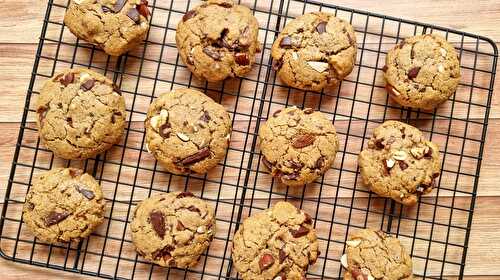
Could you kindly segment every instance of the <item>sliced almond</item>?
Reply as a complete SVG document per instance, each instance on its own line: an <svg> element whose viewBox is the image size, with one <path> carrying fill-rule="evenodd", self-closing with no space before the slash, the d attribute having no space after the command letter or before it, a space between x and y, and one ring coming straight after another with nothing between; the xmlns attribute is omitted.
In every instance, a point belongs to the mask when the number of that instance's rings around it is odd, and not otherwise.
<svg viewBox="0 0 500 280"><path fill-rule="evenodd" d="M204 226L199 226L196 231L198 232L196 233L201 233L199 234L205 233L206 229L206 227Z"/></svg>
<svg viewBox="0 0 500 280"><path fill-rule="evenodd" d="M195 125L191 125L193 129L194 132L198 132L199 130L197 126Z"/></svg>
<svg viewBox="0 0 500 280"><path fill-rule="evenodd" d="M273 279L274 280L282 280L282 277L280 276L278 276Z"/></svg>
<svg viewBox="0 0 500 280"><path fill-rule="evenodd" d="M399 150L401 151L397 151L393 153L393 158L397 160L402 161L406 159L407 157L407 156L406 152Z"/></svg>
<svg viewBox="0 0 500 280"><path fill-rule="evenodd" d="M169 115L169 113L166 109L162 109L160 112L160 114L161 118L167 120Z"/></svg>
<svg viewBox="0 0 500 280"><path fill-rule="evenodd" d="M367 277L368 279L369 280L375 280L375 278L370 274L369 273Z"/></svg>
<svg viewBox="0 0 500 280"><path fill-rule="evenodd" d="M440 48L440 52L442 56L442 57L446 57L447 56L447 52L446 49L442 48Z"/></svg>
<svg viewBox="0 0 500 280"><path fill-rule="evenodd" d="M444 73L445 69L443 65L441 64L438 65L438 70L440 73Z"/></svg>
<svg viewBox="0 0 500 280"><path fill-rule="evenodd" d="M178 132L177 134L176 132L177 137L182 140L182 141L187 142L190 140L189 136L186 135L182 133Z"/></svg>
<svg viewBox="0 0 500 280"><path fill-rule="evenodd" d="M316 71L320 73L321 73L329 69L329 64L325 62L313 61L308 61L307 64Z"/></svg>
<svg viewBox="0 0 500 280"><path fill-rule="evenodd" d="M159 128L162 124L161 116L159 115L155 116L150 119L150 125L156 130L160 129Z"/></svg>
<svg viewBox="0 0 500 280"><path fill-rule="evenodd" d="M299 59L298 58L298 54L295 52L292 53L292 58L295 60Z"/></svg>
<svg viewBox="0 0 500 280"><path fill-rule="evenodd" d="M355 240L350 240L346 241L346 244L351 247L358 247L361 242L361 240L357 239L353 239Z"/></svg>
<svg viewBox="0 0 500 280"><path fill-rule="evenodd" d="M420 159L424 157L425 152L425 148L417 147L413 147L415 148L411 148L410 152L416 159Z"/></svg>
<svg viewBox="0 0 500 280"><path fill-rule="evenodd" d="M80 78L79 79L81 83L82 81L82 83L86 81L91 78L89 74L84 72L80 74Z"/></svg>
<svg viewBox="0 0 500 280"><path fill-rule="evenodd" d="M74 0L73 2L79 5L83 3L84 0Z"/></svg>
<svg viewBox="0 0 500 280"><path fill-rule="evenodd" d="M347 256L345 253L343 256L342 254L340 261L341 259L341 262L342 266L346 269L348 269L348 265Z"/></svg>
<svg viewBox="0 0 500 280"><path fill-rule="evenodd" d="M393 167L394 167L395 163L395 161L391 158L386 160L386 165L388 169L389 167L389 169Z"/></svg>
<svg viewBox="0 0 500 280"><path fill-rule="evenodd" d="M151 149L150 151L149 146L147 142L146 144L146 149L148 153L151 153Z"/></svg>

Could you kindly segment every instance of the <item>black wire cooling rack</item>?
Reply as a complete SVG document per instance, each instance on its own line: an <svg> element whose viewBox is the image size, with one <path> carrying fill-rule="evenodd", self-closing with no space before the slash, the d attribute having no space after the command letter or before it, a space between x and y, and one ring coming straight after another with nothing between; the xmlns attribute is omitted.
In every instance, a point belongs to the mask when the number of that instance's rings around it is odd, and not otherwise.
<svg viewBox="0 0 500 280"><path fill-rule="evenodd" d="M412 254L415 275L435 279L463 277L468 243L490 107L497 60L496 45L487 38L439 27L312 1L272 0L261 1L251 0L240 2L252 9L260 24L259 38L264 47L252 72L244 78L210 84L193 79L186 67L181 63L175 45L175 28L184 13L194 7L199 1L156 0L151 3L152 25L145 45L122 57L114 58L75 38L61 22L69 0L49 0L23 114L22 122L0 222L0 243L3 257L12 261L106 278L131 279L182 279L233 279L238 277L232 265L230 251L233 234L244 218L284 198L313 215L319 239L321 256L308 272L308 278L339 279L343 273L339 260L345 248L344 242L352 230L367 227L377 228L397 235ZM33 121L35 117L34 102L42 83L58 71L68 67L86 67L102 73L113 79L121 89L126 99L129 122L123 142L101 156L82 162L60 160L40 144ZM199 89L224 105L231 115L233 122L232 142L226 158L220 165L205 176L174 176L161 169L145 149L143 121L150 103L154 97L173 88L186 86ZM359 50L356 67L338 89L321 93L299 91L282 85L272 70L270 47L278 33L290 19L304 13L319 10L330 12L352 23L356 30ZM216 209L217 229L216 237L198 265L188 270L166 269L149 264L136 255L129 232L131 214L136 203L154 193L187 190L211 202ZM360 182L356 156L365 145L374 127L388 119L398 119L416 125L441 148L442 174L437 183L438 187L415 207L403 207L391 201L373 196ZM22 204L34 176L53 167L77 166L94 175L102 185L108 202L105 223L87 239L77 244L48 245L35 239L22 222ZM327 114L336 126L340 140L340 149L334 167L320 180L304 188L288 188L273 181L262 166L257 137L258 129L271 113L280 108L293 105L318 109ZM453 43L460 55L462 79L457 93L434 112L417 111L401 107L389 100L385 92L382 69L387 51L405 37L423 33L439 33Z"/></svg>

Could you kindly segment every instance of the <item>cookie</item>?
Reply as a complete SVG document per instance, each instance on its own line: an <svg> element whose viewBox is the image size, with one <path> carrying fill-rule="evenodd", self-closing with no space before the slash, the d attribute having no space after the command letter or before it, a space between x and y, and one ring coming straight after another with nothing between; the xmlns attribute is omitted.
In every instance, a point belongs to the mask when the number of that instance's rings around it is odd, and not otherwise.
<svg viewBox="0 0 500 280"><path fill-rule="evenodd" d="M146 259L161 266L168 267L186 268L195 266L201 255L207 248L215 235L216 225L213 208L201 199L188 192L174 192L155 195L138 204L131 224L132 240L138 253Z"/></svg>
<svg viewBox="0 0 500 280"><path fill-rule="evenodd" d="M431 34L426 34L407 38L387 53L385 70L386 88L390 97L403 106L428 110L433 109L447 100L450 96L454 94L460 82L460 65L457 53L453 46L440 36Z"/></svg>
<svg viewBox="0 0 500 280"><path fill-rule="evenodd" d="M119 56L127 52L142 43L146 36L149 29L149 23L150 13L148 7L148 1L144 0L72 0L68 8L64 18L64 23L75 36L88 42L100 48L110 55L115 56Z"/></svg>
<svg viewBox="0 0 500 280"><path fill-rule="evenodd" d="M211 98L196 90L184 88L173 90L158 97L150 106L145 122L147 149L169 172L176 174L187 174L193 172L201 174L216 166L218 162L224 159L229 143L232 123L229 115L221 105L214 102Z"/></svg>
<svg viewBox="0 0 500 280"><path fill-rule="evenodd" d="M286 25L272 46L272 56L274 60L274 69L283 82L292 87L305 90L320 91L326 87L335 87L352 71L355 63L357 50L355 33L353 27L347 22L328 13L322 12L314 12L302 15L291 21Z"/></svg>
<svg viewBox="0 0 500 280"><path fill-rule="evenodd" d="M435 178L440 175L439 149L437 145L425 139L421 131L410 125L396 121L387 121L375 129L372 137L368 142L368 147L361 152L358 159L362 178L365 184L374 192L383 197L388 197L402 204L411 206L417 203L419 197L423 194L431 192L435 185Z"/></svg>
<svg viewBox="0 0 500 280"><path fill-rule="evenodd" d="M408 280L413 279L412 272L412 261L409 255L396 237L393 237L381 231L377 231L370 229L362 229L352 234L346 244L346 254L342 256L341 260L342 264L347 270L344 275L344 280L373 280L377 279L386 280Z"/></svg>
<svg viewBox="0 0 500 280"><path fill-rule="evenodd" d="M184 14L177 27L176 36L177 47L181 58L191 72L198 78L213 82L221 81L229 77L242 77L250 71L255 60L256 53L260 52L260 44L258 40L258 23L251 10L244 6L235 4L231 1L223 0L209 0Z"/></svg>
<svg viewBox="0 0 500 280"><path fill-rule="evenodd" d="M49 150L53 151L56 156L66 159L84 159L92 157L107 150L120 141L124 131L126 114L125 109L125 102L120 92L113 82L102 75L86 69L69 69L57 74L45 83L42 88L36 104L37 122L40 138Z"/></svg>
<svg viewBox="0 0 500 280"><path fill-rule="evenodd" d="M317 237L312 224L312 218L306 213L287 202L278 202L271 208L253 215L246 219L235 234L233 240L232 258L235 268L243 279L275 280L279 279L296 280L303 280L308 267L316 262L319 254Z"/></svg>
<svg viewBox="0 0 500 280"><path fill-rule="evenodd" d="M296 107L292 107L277 111L261 127L259 131L260 147L263 157L263 163L275 178L279 179L283 184L291 186L297 186L307 184L312 182L324 174L333 164L336 154L339 145L335 129L331 121L322 113L308 108L303 110Z"/></svg>
<svg viewBox="0 0 500 280"><path fill-rule="evenodd" d="M105 203L100 185L92 176L85 173L82 170L73 168L58 168L42 173L33 183L27 194L23 210L23 220L36 237L46 242L50 243L78 241L90 235L104 220Z"/></svg>

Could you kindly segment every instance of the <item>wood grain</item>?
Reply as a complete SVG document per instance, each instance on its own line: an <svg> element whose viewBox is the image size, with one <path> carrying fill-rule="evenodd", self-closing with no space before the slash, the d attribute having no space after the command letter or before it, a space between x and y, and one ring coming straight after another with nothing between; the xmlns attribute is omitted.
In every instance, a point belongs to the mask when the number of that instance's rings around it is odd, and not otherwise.
<svg viewBox="0 0 500 280"><path fill-rule="evenodd" d="M16 1L16 10L4 0L0 2L0 10L4 16L0 20L0 71L2 79L3 99L0 103L0 130L3 136L0 140L0 181L7 183L9 172L23 107L42 21L46 6L45 1L24 0ZM500 191L498 187L498 179L500 144L494 136L500 132L500 100L495 93L493 98L476 206L469 245L466 269L466 279L497 279L500 275L500 251L498 229L500 225ZM335 4L444 26L490 37L498 44L500 40L500 31L496 24L500 11L500 2L493 0L469 1L445 0L441 1L425 0L410 3L398 0L373 1L369 0L339 0ZM0 260L2 279L20 279L28 277L35 279L57 278L62 279L85 279L89 277L27 266ZM250 120L244 116L235 114L235 124L243 131L245 127L254 125L256 119ZM232 108L239 103L238 110L243 110L253 116L251 104L244 102L229 102L226 106ZM232 146L248 151L243 142L244 136L235 134ZM122 87L135 91L134 75L125 77ZM363 48L378 48L377 38L367 38ZM345 102L349 101L348 95L354 90L346 82L339 95L346 96ZM440 203L450 203L450 192L443 191L438 195ZM336 117L336 127L348 127L340 107L340 116ZM152 88L150 82L144 81L139 90L149 95ZM60 29L53 27L48 30L47 38L56 38L60 33ZM454 113L458 118L466 116L467 108L457 106ZM127 65L127 72L136 73L138 65L131 59ZM347 188L338 193L338 200L347 199L352 196ZM152 64L141 74L154 77L156 65ZM50 56L55 51L54 45L48 44L41 54ZM351 152L357 149L350 147L357 141L349 138L348 145L341 147L345 151ZM454 205L467 205L470 200L466 197L458 197ZM117 196L118 200L138 199L148 193L140 191L138 197ZM25 142L31 145L36 143L36 135L28 133ZM209 184L206 190L206 196L213 197L217 189ZM373 56L366 53L363 57L363 63L376 63ZM239 158L235 152L229 159L231 163L238 164L245 160ZM51 73L52 69L50 64L41 64L40 72ZM356 194L358 203L364 202L367 193L361 192ZM147 98L136 105L141 111L148 107ZM132 127L136 127L143 116L134 114ZM54 20L60 21L62 17L62 10L53 12ZM448 149L461 151L458 143L452 141ZM168 51L164 61L172 61L176 54ZM169 88L171 83L161 84L156 94ZM222 194L230 197L235 195L234 189L229 188ZM63 39L74 43L74 38L66 31ZM481 118L482 111L473 111L470 118ZM353 178L344 178L341 184L353 185ZM137 162L137 155L132 153L125 155L133 162ZM438 120L436 124L444 129L451 124ZM158 49L153 47L148 51L148 55L157 56ZM472 137L480 137L479 131L469 128ZM12 193L14 198L22 200L23 192ZM130 182L131 178L125 170L123 177L124 182ZM384 42L380 48L385 49L391 48L391 42ZM256 200L259 207L265 207L266 200ZM432 248L432 254L440 255L440 247ZM424 207L424 213L432 214L431 202L428 208ZM374 109L369 114L376 117L382 112ZM114 169L104 171L104 176L112 176ZM464 188L470 187L470 180L462 180ZM151 37L152 42L161 42L161 36ZM265 198L266 192L256 192L256 197ZM176 1L177 7L185 7L185 1ZM452 232L451 238L463 238L457 232ZM123 215L126 208L116 210L117 215ZM500 83L497 76L495 92L500 89ZM272 101L280 101L280 94L275 94ZM456 163L451 162L446 168L457 168ZM163 175L159 175L160 181L154 183L161 185L164 181ZM66 53L71 52L71 47L60 54L63 59ZM482 65L480 59L479 66L488 70L491 65ZM374 75L361 73L360 77L369 78ZM337 175L335 169L329 172L333 179ZM5 188L0 186L0 197L4 196ZM162 73L166 76L171 75L172 68ZM314 188L305 195L315 196ZM173 37L167 37L166 43L173 43ZM138 180L139 184L149 185L146 177L144 182ZM417 260L416 270L422 269L421 264ZM135 144L140 148L141 140L137 138ZM474 153L474 145L465 147ZM16 230L17 226L12 225L6 230ZM312 97L307 97L312 104L317 101ZM416 248L416 255L425 253ZM111 152L108 159L112 160L115 155ZM355 170L355 165L343 167ZM57 3L66 3L66 0L56 0ZM435 268L431 266L429 271L440 271ZM379 76L376 84L383 84ZM467 160L461 168L467 169ZM162 272L156 272L155 276L162 276ZM435 140L444 141L437 135ZM335 216L342 219L342 213ZM454 217L463 217L455 213ZM85 64L84 58L79 62ZM259 1L258 7L264 3ZM21 176L19 180L27 180ZM29 161L28 157L21 160ZM44 163L43 159L36 162ZM428 201L435 199L430 196ZM453 274L453 269L447 270ZM487 79L480 82L487 83ZM453 160L451 154L448 159ZM327 215L319 213L321 217ZM30 113L29 120L33 119ZM256 79L261 78L255 74ZM324 194L329 194L328 189Z"/></svg>

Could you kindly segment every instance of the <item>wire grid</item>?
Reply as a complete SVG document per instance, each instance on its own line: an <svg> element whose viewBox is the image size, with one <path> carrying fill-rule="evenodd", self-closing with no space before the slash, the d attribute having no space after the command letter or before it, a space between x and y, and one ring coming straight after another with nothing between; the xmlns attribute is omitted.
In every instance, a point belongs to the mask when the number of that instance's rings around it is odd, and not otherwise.
<svg viewBox="0 0 500 280"><path fill-rule="evenodd" d="M252 9L260 24L259 40L264 44L252 72L244 78L211 84L194 79L180 60L175 45L175 26L184 13L197 5L199 1L151 0L152 24L145 45L120 58L109 57L96 48L76 39L61 22L69 0L49 0L26 102L20 132L0 223L0 243L3 257L18 262L106 278L129 279L182 279L234 279L238 277L232 265L230 255L232 236L244 218L281 200L288 200L312 215L319 239L321 255L316 264L309 268L308 278L340 279L343 273L340 261L348 234L355 229L370 227L396 234L412 255L415 273L423 278L438 279L454 276L463 277L468 242L490 107L497 60L496 45L487 38L447 29L317 2L288 0L240 1ZM126 99L129 122L123 142L101 156L81 162L59 160L40 144L35 124L34 101L42 84L55 73L67 67L85 67L103 73L118 84ZM226 159L206 175L175 176L164 171L146 151L143 124L148 106L154 97L173 88L186 86L199 89L225 106L232 116L233 124L232 140ZM270 47L279 32L290 19L307 12L320 10L329 12L349 21L357 29L358 55L356 67L337 89L320 93L301 91L282 85L271 68ZM137 202L155 193L181 190L190 191L212 203L215 207L218 227L215 239L196 267L186 270L160 268L143 261L135 252L128 229L132 211ZM441 149L442 173L437 182L439 187L414 207L402 207L392 201L372 195L360 182L356 156L365 145L374 127L388 119L400 119L418 127ZM53 167L79 167L94 175L100 182L108 202L105 223L88 238L80 243L49 245L35 239L22 222L22 204L34 176ZM289 188L274 181L262 165L257 136L259 126L276 110L286 106L310 107L322 111L332 119L339 135L340 149L334 167L319 180L305 188ZM387 51L404 37L424 33L439 33L454 44L460 55L462 79L457 93L434 112L417 111L401 107L389 100L385 92L382 69Z"/></svg>

